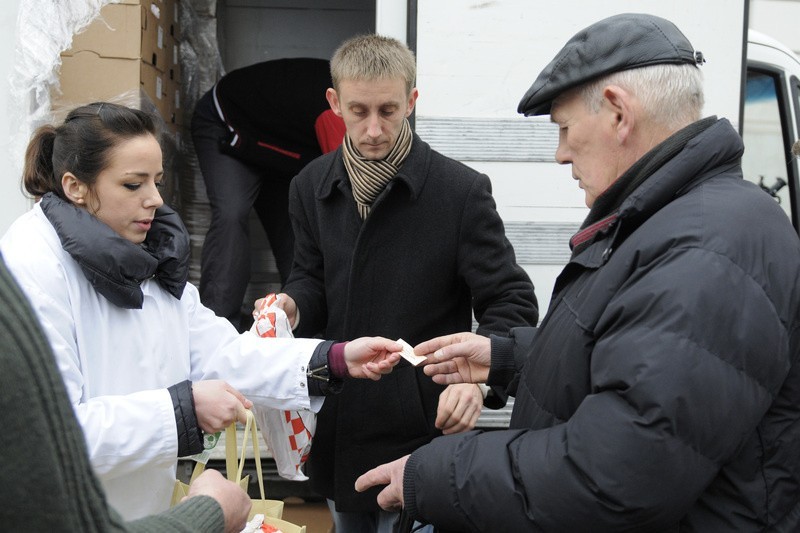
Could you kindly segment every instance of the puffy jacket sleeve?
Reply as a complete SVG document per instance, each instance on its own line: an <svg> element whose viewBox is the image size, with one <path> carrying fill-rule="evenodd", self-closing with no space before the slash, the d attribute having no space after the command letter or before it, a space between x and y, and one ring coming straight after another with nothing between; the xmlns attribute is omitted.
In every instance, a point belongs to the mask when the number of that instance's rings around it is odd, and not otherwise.
<svg viewBox="0 0 800 533"><path fill-rule="evenodd" d="M675 525L726 463L752 434L777 393L790 367L789 335L762 286L726 258L705 250L673 250L631 276L612 298L594 329L597 341L591 354L590 392L567 421L545 429L521 429L443 437L416 451L407 463L404 482L407 509L442 528L467 531L498 531L661 530ZM547 372L526 366L522 372ZM713 276L697 275L703 271L714 272ZM514 420L519 427L527 421Z"/></svg>
<svg viewBox="0 0 800 533"><path fill-rule="evenodd" d="M191 381L185 380L168 387L168 391L172 400L176 423L178 443L178 457L184 457L202 452L204 448L203 433L199 426L194 406L194 401Z"/></svg>

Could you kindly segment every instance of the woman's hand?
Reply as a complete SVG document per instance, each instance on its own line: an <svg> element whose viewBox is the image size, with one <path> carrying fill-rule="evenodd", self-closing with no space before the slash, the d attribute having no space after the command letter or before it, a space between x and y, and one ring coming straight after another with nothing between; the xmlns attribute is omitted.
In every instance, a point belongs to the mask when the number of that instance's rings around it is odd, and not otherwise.
<svg viewBox="0 0 800 533"><path fill-rule="evenodd" d="M395 341L380 337L362 337L347 343L344 349L344 356L350 376L358 378L366 378L374 380L380 379L381 375L390 373L395 365L399 362L402 346Z"/></svg>
<svg viewBox="0 0 800 533"><path fill-rule="evenodd" d="M235 421L246 423L246 410L252 407L252 402L248 400L237 390L224 381L220 380L205 380L192 383L192 391L194 399L195 411L199 427L206 433L215 433L224 429Z"/></svg>

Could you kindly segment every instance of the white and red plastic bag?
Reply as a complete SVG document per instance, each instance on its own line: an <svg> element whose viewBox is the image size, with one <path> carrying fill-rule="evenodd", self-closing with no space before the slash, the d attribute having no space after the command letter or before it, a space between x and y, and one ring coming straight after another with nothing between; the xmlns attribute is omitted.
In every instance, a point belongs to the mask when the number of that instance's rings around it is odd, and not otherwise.
<svg viewBox="0 0 800 533"><path fill-rule="evenodd" d="M316 414L310 410L282 410L254 406L253 411L258 425L276 463L279 475L287 480L304 481L308 479L303 473L302 468L310 452L313 436L316 426ZM253 311L254 321L250 331L261 337L293 337L290 323L284 310L277 306L278 296L272 292L264 298L258 308Z"/></svg>

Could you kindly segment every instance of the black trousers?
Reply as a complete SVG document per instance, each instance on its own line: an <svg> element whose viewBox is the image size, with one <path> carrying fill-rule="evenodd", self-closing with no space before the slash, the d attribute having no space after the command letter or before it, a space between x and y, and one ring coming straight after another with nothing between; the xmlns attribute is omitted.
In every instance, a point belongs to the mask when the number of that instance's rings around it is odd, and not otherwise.
<svg viewBox="0 0 800 533"><path fill-rule="evenodd" d="M198 101L193 115L191 127L192 137L211 208L211 222L202 249L200 291L201 302L218 315L227 318L239 330L244 295L250 278L251 252L248 221L250 210L254 208L265 230L273 252L282 283L286 281L292 265L294 239L288 212L288 190L292 175L253 166L221 151L219 146L228 136L229 130L216 111L211 90Z"/></svg>

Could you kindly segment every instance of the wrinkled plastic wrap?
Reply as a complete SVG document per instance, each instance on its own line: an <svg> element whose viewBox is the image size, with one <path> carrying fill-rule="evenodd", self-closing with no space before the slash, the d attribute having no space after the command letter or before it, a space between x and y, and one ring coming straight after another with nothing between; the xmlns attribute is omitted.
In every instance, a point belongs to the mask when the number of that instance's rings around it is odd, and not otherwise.
<svg viewBox="0 0 800 533"><path fill-rule="evenodd" d="M164 152L165 184L163 198L180 213L190 234L191 252L189 281L199 285L201 249L210 224L210 209L190 132L191 116L197 100L225 74L217 34L217 0L179 0L179 18L182 40L178 43L182 76L181 86L180 129L173 135L163 124L162 148ZM12 131L11 158L18 166L13 175L21 175L25 149L32 133L39 126L46 123L58 123L69 109L54 107L51 96L59 92L60 53L70 48L73 36L88 26L100 13L102 7L116 0L25 0L20 2L14 67L10 81L11 123L19 126ZM253 251L254 274L245 301L253 301L267 292L280 288L271 284L278 272L268 246ZM143 92L130 91L110 100L120 104L143 108L159 118L155 106Z"/></svg>
<svg viewBox="0 0 800 533"><path fill-rule="evenodd" d="M63 106L54 105L52 95L59 93L60 54L71 47L73 35L79 33L98 17L103 6L115 2L111 0L24 0L19 6L14 64L10 80L11 124L19 125L12 131L11 158L19 167L13 170L15 175L21 175L25 149L33 131L43 124L61 122L69 109ZM173 135L163 123L162 148L164 152L165 180L164 198L180 212L190 232L192 247L190 282L199 283L200 251L210 218L208 201L189 133L192 111L196 102L216 81L223 73L216 35L216 0L180 0L179 16L183 37L179 49L183 77L181 91L182 129ZM109 99L117 103L141 108L160 118L155 106L143 92L130 91Z"/></svg>
<svg viewBox="0 0 800 533"><path fill-rule="evenodd" d="M203 179L190 135L191 116L197 102L216 82L224 73L217 37L216 0L181 0L180 5L180 22L183 39L180 44L180 56L182 72L182 107L184 130L181 135L179 148L183 164L180 173L179 184L181 201L178 210L181 215L190 235L191 256L189 278L192 283L199 284L201 251L210 223L210 209Z"/></svg>
<svg viewBox="0 0 800 533"><path fill-rule="evenodd" d="M58 84L58 69L60 65L60 53L70 47L73 35L88 25L109 0L73 0L68 2L48 0L24 0L19 5L13 70L9 82L10 100L15 104L10 106L11 124L19 125L11 140L12 160L18 163L19 168L15 169L15 175L21 175L24 153L31 134L38 126L55 121L51 109L51 89Z"/></svg>

